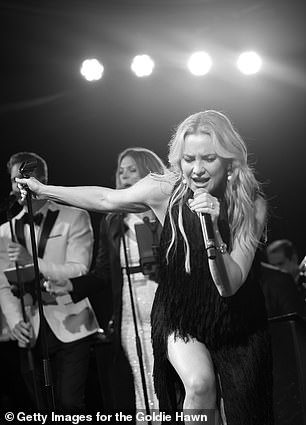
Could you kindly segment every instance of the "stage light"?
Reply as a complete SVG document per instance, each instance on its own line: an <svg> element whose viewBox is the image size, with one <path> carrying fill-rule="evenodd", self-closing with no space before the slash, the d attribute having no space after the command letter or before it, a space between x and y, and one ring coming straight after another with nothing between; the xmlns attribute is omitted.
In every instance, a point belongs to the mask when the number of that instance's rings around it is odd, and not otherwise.
<svg viewBox="0 0 306 425"><path fill-rule="evenodd" d="M260 57L256 52L252 51L247 51L249 52L245 52L240 55L237 61L237 66L239 70L243 73L247 75L251 75L256 73L260 70L262 65L262 61Z"/></svg>
<svg viewBox="0 0 306 425"><path fill-rule="evenodd" d="M145 77L151 75L153 71L155 65L153 60L148 55L144 54L143 55L139 55L135 56L133 60L131 65L131 69L135 74L136 76L141 77Z"/></svg>
<svg viewBox="0 0 306 425"><path fill-rule="evenodd" d="M85 60L84 60L80 69L80 72L84 78L88 81L93 82L91 81L96 81L102 78L103 72L104 72L104 68L102 64L96 59L87 59Z"/></svg>
<svg viewBox="0 0 306 425"><path fill-rule="evenodd" d="M197 76L201 76L207 74L209 71L212 65L212 61L210 56L206 52L202 51L198 51L198 52L193 53L188 61L188 67L191 73Z"/></svg>

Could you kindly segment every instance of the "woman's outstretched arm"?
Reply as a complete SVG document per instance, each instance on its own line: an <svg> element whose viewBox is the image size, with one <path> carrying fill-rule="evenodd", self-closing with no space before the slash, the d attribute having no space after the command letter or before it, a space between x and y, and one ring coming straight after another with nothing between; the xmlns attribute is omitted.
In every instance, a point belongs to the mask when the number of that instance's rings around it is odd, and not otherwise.
<svg viewBox="0 0 306 425"><path fill-rule="evenodd" d="M94 186L81 186L69 187L49 185L44 184L32 177L28 179L20 178L15 178L18 184L23 198L26 196L28 188L39 199L48 199L64 203L89 210L101 212L106 212L110 211L117 212L138 212L145 211L149 208L153 209L163 203L168 197L170 192L169 188L169 184L163 182L148 175L129 188L117 190L104 187ZM166 191L163 186L168 186Z"/></svg>

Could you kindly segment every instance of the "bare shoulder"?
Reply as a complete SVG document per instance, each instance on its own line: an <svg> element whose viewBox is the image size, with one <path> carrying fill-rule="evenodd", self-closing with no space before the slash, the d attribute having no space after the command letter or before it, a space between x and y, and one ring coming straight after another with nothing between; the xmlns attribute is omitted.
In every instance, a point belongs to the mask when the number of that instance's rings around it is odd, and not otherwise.
<svg viewBox="0 0 306 425"><path fill-rule="evenodd" d="M156 197L158 201L165 199L167 199L168 200L172 192L174 184L171 180L170 176L166 175L160 175L162 176L151 174L146 177L145 178L148 183L148 188L149 186L151 191L152 190L151 194L149 193L152 197L153 202Z"/></svg>
<svg viewBox="0 0 306 425"><path fill-rule="evenodd" d="M155 214L161 223L163 224L166 213L168 206L169 199L171 195L173 188L174 184L172 180L167 175L163 176L158 176L154 175L148 175L145 179L147 184L146 188L147 192L147 204L152 210Z"/></svg>

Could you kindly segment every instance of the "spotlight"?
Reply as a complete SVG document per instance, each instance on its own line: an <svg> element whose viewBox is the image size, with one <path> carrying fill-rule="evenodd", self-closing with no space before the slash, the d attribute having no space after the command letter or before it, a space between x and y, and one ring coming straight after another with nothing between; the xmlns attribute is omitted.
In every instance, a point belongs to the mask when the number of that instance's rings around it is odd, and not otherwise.
<svg viewBox="0 0 306 425"><path fill-rule="evenodd" d="M104 68L102 64L96 59L87 59L85 60L84 60L80 69L80 72L84 78L88 81L93 82L91 81L96 81L102 78L103 72L104 72Z"/></svg>
<svg viewBox="0 0 306 425"><path fill-rule="evenodd" d="M151 75L153 71L155 65L153 60L148 55L144 54L143 55L139 55L135 56L133 60L131 65L131 69L135 74L138 77L145 77Z"/></svg>
<svg viewBox="0 0 306 425"><path fill-rule="evenodd" d="M191 73L197 76L201 76L207 74L209 71L212 65L212 61L210 56L206 52L202 51L198 51L198 52L193 53L188 61L188 67Z"/></svg>
<svg viewBox="0 0 306 425"><path fill-rule="evenodd" d="M245 52L240 55L237 61L237 66L239 70L243 73L247 75L251 75L256 73L260 70L262 65L262 61L260 57L256 52L252 51L247 51L249 52Z"/></svg>

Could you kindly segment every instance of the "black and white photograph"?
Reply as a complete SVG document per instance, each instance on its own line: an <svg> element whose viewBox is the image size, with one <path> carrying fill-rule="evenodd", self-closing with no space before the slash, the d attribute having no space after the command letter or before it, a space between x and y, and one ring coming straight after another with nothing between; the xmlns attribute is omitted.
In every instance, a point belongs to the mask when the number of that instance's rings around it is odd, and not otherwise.
<svg viewBox="0 0 306 425"><path fill-rule="evenodd" d="M291 0L0 0L0 324L0 423L130 423L138 425L192 424L227 425L306 425L306 223L304 197L306 193L306 2Z"/></svg>

